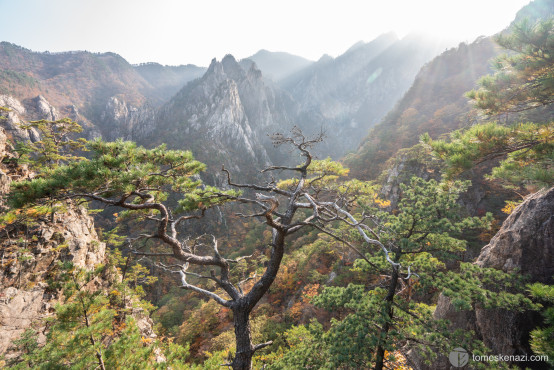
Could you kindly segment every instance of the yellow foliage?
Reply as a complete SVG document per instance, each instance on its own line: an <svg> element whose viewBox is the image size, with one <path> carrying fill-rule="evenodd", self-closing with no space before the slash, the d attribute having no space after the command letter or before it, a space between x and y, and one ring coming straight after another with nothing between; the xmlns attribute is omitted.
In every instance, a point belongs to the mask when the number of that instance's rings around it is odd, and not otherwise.
<svg viewBox="0 0 554 370"><path fill-rule="evenodd" d="M399 370L414 370L408 364L407 360L403 354L399 351L395 351L391 353L387 351L385 353L385 358L386 358L388 362L387 366L394 369Z"/></svg>
<svg viewBox="0 0 554 370"><path fill-rule="evenodd" d="M297 320L301 317L304 304L303 302L295 302L289 311L290 316L295 320Z"/></svg>
<svg viewBox="0 0 554 370"><path fill-rule="evenodd" d="M305 188L317 183L318 186L324 187L335 181L340 177L348 176L349 169L344 167L338 162L333 161L329 158L322 160L313 160L308 169L308 177L305 183ZM288 179L280 181L277 185L278 188L283 189L290 189L294 187L298 184L298 179Z"/></svg>
<svg viewBox="0 0 554 370"><path fill-rule="evenodd" d="M506 214L511 214L514 210L520 203L521 202L507 201L505 207L501 209L503 210L501 211L505 213Z"/></svg>
<svg viewBox="0 0 554 370"><path fill-rule="evenodd" d="M141 337L141 342L147 344L151 343L153 340L154 339L150 338Z"/></svg>
<svg viewBox="0 0 554 370"><path fill-rule="evenodd" d="M373 200L376 205L380 208L385 208L390 206L391 204L390 200L385 200L381 199L376 195L378 194L373 194Z"/></svg>

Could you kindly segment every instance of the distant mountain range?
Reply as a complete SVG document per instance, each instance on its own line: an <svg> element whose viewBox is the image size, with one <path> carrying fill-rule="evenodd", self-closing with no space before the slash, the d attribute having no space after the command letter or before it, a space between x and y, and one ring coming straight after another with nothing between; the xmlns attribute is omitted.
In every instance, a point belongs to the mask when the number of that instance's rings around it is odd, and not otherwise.
<svg viewBox="0 0 554 370"><path fill-rule="evenodd" d="M357 43L338 58L324 57L315 63L287 53L263 51L238 62L229 54L221 62L213 61L208 69L192 65L168 66L152 63L132 65L115 53L96 54L87 52L37 53L6 42L0 43L0 94L11 97L28 107L20 119L36 119L28 114L35 111L36 99L53 108L59 117L67 116L82 123L89 137L101 136L109 140L118 138L131 139L148 146L163 142L175 148L191 149L199 159L217 167L223 159L245 172L247 167L258 168L271 163L286 161L287 155L271 145L267 135L277 131L286 131L296 124L308 134L325 130L328 138L317 154L337 158L355 149L370 127L378 122L410 86L420 67L443 50L443 46L428 38L412 35L400 40L394 34L386 34L369 43Z"/></svg>
<svg viewBox="0 0 554 370"><path fill-rule="evenodd" d="M469 45L464 43L439 55L421 69L411 87L382 120L379 124L372 128L356 152L350 154L345 161L355 177L368 180L376 179L388 165L387 161L400 149L410 147L418 143L421 134L428 133L434 138L446 133L477 123L483 119L472 108L464 94L477 87L477 81L482 77L492 72L492 59L504 51L496 44L492 36L479 38ZM515 24L525 19L531 22L554 15L554 0L535 0L520 10L513 21L505 30L509 30ZM554 112L552 108L546 108L509 116L510 120L541 122L554 119Z"/></svg>
<svg viewBox="0 0 554 370"><path fill-rule="evenodd" d="M282 80L299 71L313 64L314 62L301 57L284 52L273 52L265 50L260 50L255 54L240 61L240 65L247 71L252 63L255 62L258 68L263 71L265 77L277 82Z"/></svg>

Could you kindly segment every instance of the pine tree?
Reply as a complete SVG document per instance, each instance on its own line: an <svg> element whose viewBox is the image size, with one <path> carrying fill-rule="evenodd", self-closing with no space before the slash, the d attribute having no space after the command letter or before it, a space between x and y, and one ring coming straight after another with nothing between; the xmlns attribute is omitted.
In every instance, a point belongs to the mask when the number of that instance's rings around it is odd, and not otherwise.
<svg viewBox="0 0 554 370"><path fill-rule="evenodd" d="M140 297L132 293L127 281L118 281L118 274L116 270L117 256L109 258L107 264L97 266L95 270L87 270L73 266L70 262L58 262L56 281L54 285L62 291L64 298L55 307L55 314L48 319L46 343L42 346L37 345L37 333L29 328L15 344L21 355L7 363L11 368L18 369L36 368L43 369L73 368L78 369L98 368L103 369L126 368L133 369L148 368L166 368L182 362L188 355L186 348L178 347L142 336L138 326L136 316L138 312L146 316L148 304L140 301ZM164 357L164 351L170 348L174 353ZM145 277L144 273L139 272L137 278ZM124 295L128 295L125 301L120 298Z"/></svg>
<svg viewBox="0 0 554 370"><path fill-rule="evenodd" d="M449 332L447 321L433 319L433 307L426 302L429 296L442 289L460 309L468 309L479 303L485 307L503 307L517 311L533 305L523 294L490 291L487 286L503 287L518 282L517 277L490 269L481 269L469 264L462 264L459 273L445 267L458 262L466 247L466 242L459 237L468 230L487 226L491 219L490 214L483 218L464 217L456 200L469 184L458 181L448 184L413 178L409 185L401 185L403 196L395 212L380 211L379 200L369 193L368 197L357 197L363 213L341 228L346 243L366 242L366 237L371 236L379 248L366 250L364 257L355 261L354 269L368 276L366 284L351 284L346 287L327 287L311 302L332 312L342 311L348 314L341 320L334 320L329 331L323 331L321 326L313 324L307 329L298 329L306 339L306 343L294 346L272 368L282 368L298 366L332 369L339 368L401 368L406 365L401 351L407 345L430 360L438 353L449 353L454 342L476 354L484 354L486 349L480 342L473 339L471 333ZM310 359L303 356L316 348L319 355ZM351 233L359 226L364 232Z"/></svg>
<svg viewBox="0 0 554 370"><path fill-rule="evenodd" d="M516 189L527 188L531 191L554 185L554 122L546 120L540 123L521 122L506 126L493 122L476 125L466 130L457 131L451 134L449 140L432 140L428 134L422 136L422 141L431 147L435 154L444 159L448 167L447 175L453 176L471 168L477 164L494 159L501 159L500 164L492 170L491 178L501 180L505 186ZM479 82L480 88L467 93L468 97L474 102L477 109L489 116L521 112L548 106L554 102L554 19L550 19L533 24L527 21L514 25L511 33L497 37L497 42L512 53L497 58L494 63L496 72L492 75L482 78Z"/></svg>
<svg viewBox="0 0 554 370"><path fill-rule="evenodd" d="M263 171L290 171L296 176L289 184L280 186L273 181L263 185L233 183L230 172L223 168L229 187L256 192L255 197L241 196L239 191L230 190L224 191L201 183L197 176L204 168L203 164L194 160L190 152L167 150L164 145L153 149L138 148L134 143L120 141L109 143L94 141L87 145L91 158L74 161L70 160L61 166L43 167L38 177L14 184L9 201L14 208L32 204L52 204L68 198L86 201L97 201L109 206L123 208L117 219L129 219L141 225L141 234L129 235L128 242L132 254L146 258L157 259L156 266L179 277L181 288L193 291L233 311L236 353L229 365L236 369L251 369L254 352L273 344L271 341L254 345L252 341L250 317L252 310L269 289L278 273L285 250L285 244L290 235L305 227L321 227L318 222L325 222L318 209L331 206L330 202L321 202L318 188L337 176L340 167L329 162L313 161L309 148L321 140L321 135L309 140L297 129L293 129L291 136L276 134L272 136L276 145L288 144L297 149L304 158L304 163L296 167L272 166ZM260 277L250 276L237 281L231 273L231 267L253 256L242 256L232 259L221 256L215 235L196 238L179 237L181 223L202 217L207 209L231 201L251 205L257 210L252 215L238 214L242 217L255 217L261 219L271 230L270 252ZM255 280L249 291L243 291L243 283ZM204 285L202 281L215 282L216 290ZM159 241L158 249L152 250L149 241ZM312 210L313 214L305 217L302 209ZM210 275L202 274L202 268L211 268Z"/></svg>
<svg viewBox="0 0 554 370"><path fill-rule="evenodd" d="M536 328L530 333L531 337L530 344L532 349L536 354L546 356L550 365L554 366L554 294L554 286L537 283L528 286L532 297L546 306L542 313L544 320L544 324L542 327Z"/></svg>
<svg viewBox="0 0 554 370"><path fill-rule="evenodd" d="M535 190L539 188L554 186L554 121L548 124L520 123L506 127L495 122L474 125L470 129L456 131L451 134L448 141L440 140L433 140L426 134L421 137L422 141L431 148L434 154L443 160L446 166L446 174L448 178L454 178L464 172L473 168L479 164L497 159L501 159L500 163L492 169L489 179L500 181L505 188Z"/></svg>
<svg viewBox="0 0 554 370"><path fill-rule="evenodd" d="M20 124L21 128L29 130L32 129L38 130L41 136L40 140L33 142L17 142L15 150L19 155L18 163L30 165L31 169L35 171L41 172L44 167L55 167L73 161L83 160L84 158L75 154L86 149L86 140L82 138L71 137L82 132L82 127L77 123L67 118L59 120L55 121L42 120L30 122L25 124Z"/></svg>
<svg viewBox="0 0 554 370"><path fill-rule="evenodd" d="M494 62L495 74L484 77L479 81L480 89L471 91L466 95L475 102L477 108L490 115L519 112L554 103L554 19L550 18L534 24L527 20L514 25L509 34L500 34L496 39L498 44L512 53L500 56Z"/></svg>

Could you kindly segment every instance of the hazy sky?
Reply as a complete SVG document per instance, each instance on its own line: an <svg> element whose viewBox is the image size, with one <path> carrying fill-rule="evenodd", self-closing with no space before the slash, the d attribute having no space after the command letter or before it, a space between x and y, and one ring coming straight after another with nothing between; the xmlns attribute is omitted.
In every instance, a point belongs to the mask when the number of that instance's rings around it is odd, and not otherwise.
<svg viewBox="0 0 554 370"><path fill-rule="evenodd" d="M36 51L51 51L84 50L99 52L111 51L119 54L132 63L152 61L174 65L191 63L206 66L213 57L221 58L229 52L239 59L250 56L261 48L273 51L284 51L315 60L325 53L336 57L357 41L369 41L383 33L394 30L400 37L412 31L424 31L460 41L473 41L477 36L494 34L509 24L519 9L530 0L343 0L339 1L285 0L100 0L0 0L0 41L8 41Z"/></svg>

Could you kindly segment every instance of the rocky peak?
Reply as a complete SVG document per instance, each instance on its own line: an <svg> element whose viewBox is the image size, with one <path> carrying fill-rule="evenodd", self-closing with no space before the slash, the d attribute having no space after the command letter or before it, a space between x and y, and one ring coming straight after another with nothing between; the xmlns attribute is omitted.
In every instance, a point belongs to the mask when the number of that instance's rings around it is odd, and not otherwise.
<svg viewBox="0 0 554 370"><path fill-rule="evenodd" d="M216 58L213 58L204 76L204 77L209 76L214 74L219 75L220 75L224 74L223 65L219 62L218 62Z"/></svg>
<svg viewBox="0 0 554 370"><path fill-rule="evenodd" d="M321 65L322 64L329 63L335 60L334 59L334 58L328 54L324 54L318 59L317 63Z"/></svg>
<svg viewBox="0 0 554 370"><path fill-rule="evenodd" d="M57 111L55 107L53 107L41 94L32 100L33 104L34 102L34 107L38 115L43 119L53 121L60 119L60 116Z"/></svg>
<svg viewBox="0 0 554 370"><path fill-rule="evenodd" d="M257 66L255 62L252 62L249 69L248 68L247 76L249 80L261 80L262 78L262 72Z"/></svg>
<svg viewBox="0 0 554 370"><path fill-rule="evenodd" d="M231 54L227 54L223 59L221 63L224 71L227 76L233 80L238 81L245 78L245 73L236 60Z"/></svg>
<svg viewBox="0 0 554 370"><path fill-rule="evenodd" d="M158 143L165 142L171 147L192 150L197 159L213 166L218 171L223 162L229 167L233 166L243 174L247 171L253 172L272 163L272 147L267 138L267 134L279 130L285 130L292 125L290 110L293 98L287 98L288 94L266 83L256 65L249 65L247 73L232 55L226 55L220 63L214 58L203 77L188 84L167 104L160 110L152 129L161 133ZM136 137L139 142L152 142L150 137Z"/></svg>

